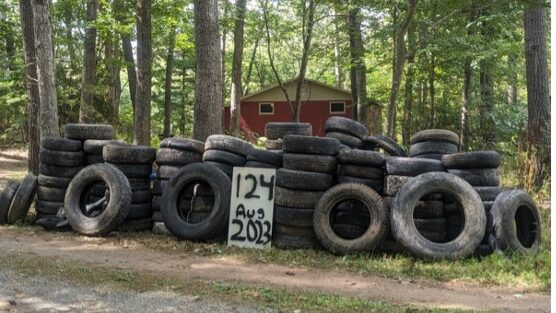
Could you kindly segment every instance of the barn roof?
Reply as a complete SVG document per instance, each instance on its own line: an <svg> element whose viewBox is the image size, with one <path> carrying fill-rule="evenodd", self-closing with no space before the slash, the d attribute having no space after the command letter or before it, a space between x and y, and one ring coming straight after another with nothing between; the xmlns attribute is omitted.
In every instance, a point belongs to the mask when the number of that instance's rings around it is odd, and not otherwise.
<svg viewBox="0 0 556 313"><path fill-rule="evenodd" d="M302 91L302 101L319 100L351 100L352 98L350 91L328 85L312 79L306 78L304 80L304 85ZM284 101L286 100L284 95L278 84L277 84L245 96L240 100L245 101ZM290 100L294 101L296 94L296 86L298 79L297 77L282 83L288 92Z"/></svg>

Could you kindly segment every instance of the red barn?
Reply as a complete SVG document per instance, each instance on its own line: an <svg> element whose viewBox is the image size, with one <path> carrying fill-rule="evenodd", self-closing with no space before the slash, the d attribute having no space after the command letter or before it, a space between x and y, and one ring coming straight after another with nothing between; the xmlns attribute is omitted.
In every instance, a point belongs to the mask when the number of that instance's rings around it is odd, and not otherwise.
<svg viewBox="0 0 556 313"><path fill-rule="evenodd" d="M313 130L313 135L324 136L324 124L328 117L333 116L339 116L352 117L352 99L351 92L335 87L331 86L309 79L305 79L302 90L301 101L302 102L300 118L302 122L308 122L312 124ZM240 126L242 130L246 134L248 138L264 136L265 123L270 122L291 122L293 119L293 114L291 106L287 102L285 96L278 84L251 94L247 95L241 99L241 104ZM297 78L284 82L283 84L292 102L294 101L296 94L296 90ZM229 130L230 122L230 112L229 107L225 107L225 128Z"/></svg>

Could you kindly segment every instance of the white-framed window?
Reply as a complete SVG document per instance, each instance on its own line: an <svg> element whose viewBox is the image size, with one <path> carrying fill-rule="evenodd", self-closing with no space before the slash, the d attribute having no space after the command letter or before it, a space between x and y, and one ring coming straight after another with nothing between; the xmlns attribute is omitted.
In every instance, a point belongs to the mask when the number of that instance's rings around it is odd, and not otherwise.
<svg viewBox="0 0 556 313"><path fill-rule="evenodd" d="M329 105L329 114L345 114L346 110L345 106L345 102L341 101L331 101Z"/></svg>
<svg viewBox="0 0 556 313"><path fill-rule="evenodd" d="M259 103L259 115L274 115L274 103L268 102L263 102Z"/></svg>

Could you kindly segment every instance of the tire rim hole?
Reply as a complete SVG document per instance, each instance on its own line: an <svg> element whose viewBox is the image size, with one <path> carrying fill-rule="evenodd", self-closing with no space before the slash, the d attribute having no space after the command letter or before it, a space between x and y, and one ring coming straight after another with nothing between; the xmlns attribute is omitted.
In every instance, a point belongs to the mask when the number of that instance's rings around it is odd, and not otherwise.
<svg viewBox="0 0 556 313"><path fill-rule="evenodd" d="M92 218L96 217L102 214L107 207L109 203L110 199L109 200L110 195L109 191L106 186L105 182L101 180L96 180L87 185L80 197L80 211L86 216Z"/></svg>
<svg viewBox="0 0 556 313"><path fill-rule="evenodd" d="M353 199L349 199L336 204L330 213L329 220L330 225L334 233L341 238L351 240L361 237L368 229L371 223L371 218L367 206L361 201Z"/></svg>
<svg viewBox="0 0 556 313"><path fill-rule="evenodd" d="M532 211L526 206L520 206L516 211L514 218L517 238L522 245L527 248L531 248L536 241L537 233L537 221Z"/></svg>
<svg viewBox="0 0 556 313"><path fill-rule="evenodd" d="M214 192L210 185L205 182L198 181L190 183L184 186L179 192L177 207L178 209L178 215L185 223L195 224L203 222L212 212L214 205Z"/></svg>

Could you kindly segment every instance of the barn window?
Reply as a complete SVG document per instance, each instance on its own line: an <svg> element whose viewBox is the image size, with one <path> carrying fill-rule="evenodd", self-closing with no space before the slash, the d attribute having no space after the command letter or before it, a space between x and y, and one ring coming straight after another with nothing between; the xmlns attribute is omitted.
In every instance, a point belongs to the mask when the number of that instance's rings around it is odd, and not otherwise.
<svg viewBox="0 0 556 313"><path fill-rule="evenodd" d="M341 102L335 101L331 102L330 103L329 113L331 114L344 114L345 112L345 102Z"/></svg>
<svg viewBox="0 0 556 313"><path fill-rule="evenodd" d="M272 103L259 103L259 115L274 115L274 104Z"/></svg>

